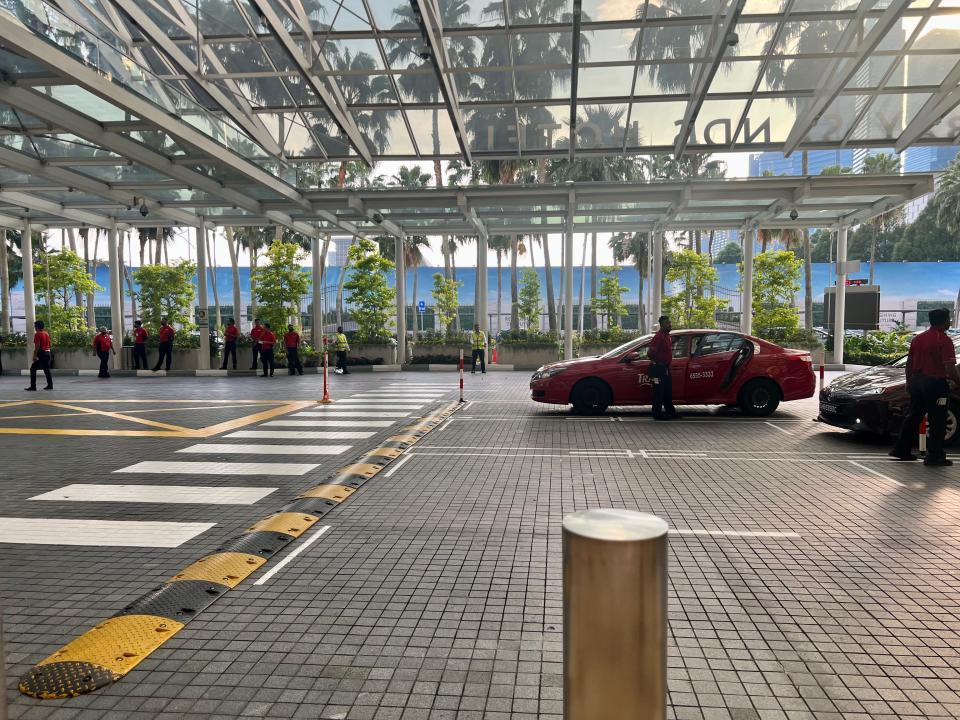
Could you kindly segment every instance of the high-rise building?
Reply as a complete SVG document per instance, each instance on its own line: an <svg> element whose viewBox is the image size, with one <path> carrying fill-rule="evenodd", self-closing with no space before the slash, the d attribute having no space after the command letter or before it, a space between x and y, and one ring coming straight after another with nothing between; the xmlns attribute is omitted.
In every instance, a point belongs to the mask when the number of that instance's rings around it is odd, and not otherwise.
<svg viewBox="0 0 960 720"><path fill-rule="evenodd" d="M798 151L786 158L782 153L770 152L751 154L749 164L749 171L751 176L761 176L765 174L780 175L802 175L802 153ZM854 150L845 148L836 150L814 150L808 151L808 170L810 175L818 175L826 167L837 166L853 168L854 162Z"/></svg>
<svg viewBox="0 0 960 720"><path fill-rule="evenodd" d="M902 156L902 164L904 172L931 172L943 170L955 159L960 151L960 147L951 145L947 146L934 146L910 147L906 149Z"/></svg>

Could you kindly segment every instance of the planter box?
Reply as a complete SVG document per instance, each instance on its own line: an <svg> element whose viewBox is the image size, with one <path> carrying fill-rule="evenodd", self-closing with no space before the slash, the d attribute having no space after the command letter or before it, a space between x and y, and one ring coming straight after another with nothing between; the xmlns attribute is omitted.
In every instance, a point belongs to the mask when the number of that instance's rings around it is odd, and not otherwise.
<svg viewBox="0 0 960 720"><path fill-rule="evenodd" d="M558 360L558 353L556 348L550 346L536 347L529 347L506 345L499 345L498 350L498 364L509 365L516 369L535 370L541 366ZM488 368L497 366L488 363Z"/></svg>
<svg viewBox="0 0 960 720"><path fill-rule="evenodd" d="M455 357L459 357L459 352L463 350L465 359L471 357L471 347L467 344L460 345L451 343L435 344L424 344L418 343L413 345L410 353L413 358L426 355L447 355Z"/></svg>

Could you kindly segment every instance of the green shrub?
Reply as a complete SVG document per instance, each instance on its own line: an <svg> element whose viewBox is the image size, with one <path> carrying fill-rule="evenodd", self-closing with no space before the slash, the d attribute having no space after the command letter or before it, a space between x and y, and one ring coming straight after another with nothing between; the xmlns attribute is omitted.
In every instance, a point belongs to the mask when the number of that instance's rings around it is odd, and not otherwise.
<svg viewBox="0 0 960 720"><path fill-rule="evenodd" d="M891 332L871 332L864 336L852 336L844 338L844 363L868 365L878 365L888 363L898 359L909 351L911 336L903 331L898 330Z"/></svg>

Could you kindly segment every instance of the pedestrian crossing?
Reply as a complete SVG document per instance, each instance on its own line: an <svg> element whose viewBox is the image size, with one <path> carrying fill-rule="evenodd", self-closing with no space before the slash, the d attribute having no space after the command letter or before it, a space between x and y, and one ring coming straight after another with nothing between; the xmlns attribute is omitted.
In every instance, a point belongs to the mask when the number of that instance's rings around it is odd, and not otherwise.
<svg viewBox="0 0 960 720"><path fill-rule="evenodd" d="M389 434L392 427L440 401L456 388L440 383L391 383L312 407L175 450L178 459L144 460L112 470L110 474L125 479L119 483L72 483L30 496L26 501L47 504L61 502L89 508L88 518L30 518L0 517L0 543L115 547L176 548L217 526L217 522L174 522L174 506L250 506L266 500L279 490L266 478L303 477L355 449L354 441L365 441L381 433ZM171 507L171 511L162 515L172 520L118 520L113 512L108 519L96 519L99 509L120 503ZM245 478L251 485L209 483L209 479ZM169 475L172 484L161 484L156 481Z"/></svg>

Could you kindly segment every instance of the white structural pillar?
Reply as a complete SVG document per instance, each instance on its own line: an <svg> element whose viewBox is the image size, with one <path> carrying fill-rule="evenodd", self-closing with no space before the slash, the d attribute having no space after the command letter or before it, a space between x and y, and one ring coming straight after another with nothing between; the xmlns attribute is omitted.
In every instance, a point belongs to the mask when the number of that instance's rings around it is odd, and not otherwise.
<svg viewBox="0 0 960 720"><path fill-rule="evenodd" d="M115 348L121 348L121 351L115 354L112 361L114 369L122 369L122 321L123 317L122 290L122 270L119 263L119 248L120 236L115 224L108 229L109 285L111 316L111 331Z"/></svg>
<svg viewBox="0 0 960 720"><path fill-rule="evenodd" d="M758 226L754 225L743 230L743 266L741 312L741 331L746 334L752 334L753 297L752 293L754 248L758 234Z"/></svg>
<svg viewBox="0 0 960 720"><path fill-rule="evenodd" d="M481 330L489 336L488 297L488 274L487 251L487 239L479 234L476 239L478 248L477 257L477 265L478 303L479 307L475 312L475 322L480 324Z"/></svg>
<svg viewBox="0 0 960 720"><path fill-rule="evenodd" d="M653 257L652 270L650 279L652 290L651 313L651 330L658 321L662 313L662 295L663 283L662 279L663 267L663 232L658 230L653 233Z"/></svg>
<svg viewBox="0 0 960 720"><path fill-rule="evenodd" d="M323 329L322 324L321 289L322 276L321 267L321 250L322 242L319 236L312 238L311 244L312 266L312 282L311 286L312 294L312 328L311 332L312 338L312 345L317 351L322 352L322 341Z"/></svg>
<svg viewBox="0 0 960 720"><path fill-rule="evenodd" d="M207 292L206 228L202 226L195 229L197 253L197 269L199 312L196 319L200 338L200 344L198 364L198 370L210 370L210 354L209 307ZM272 328L275 334L282 335L283 328Z"/></svg>
<svg viewBox="0 0 960 720"><path fill-rule="evenodd" d="M24 302L25 316L25 331L27 339L27 356L28 360L32 357L35 315L35 299L32 250L32 231L31 224L28 220L23 223L21 246Z"/></svg>
<svg viewBox="0 0 960 720"><path fill-rule="evenodd" d="M564 359L573 359L574 354L573 331L573 269L572 265L573 251L573 231L571 225L567 230L565 237L564 268L564 294L565 298L564 313Z"/></svg>
<svg viewBox="0 0 960 720"><path fill-rule="evenodd" d="M406 362L406 347L405 282L404 241L402 237L395 237L395 261L396 311L397 343L397 362L402 365Z"/></svg>
<svg viewBox="0 0 960 720"><path fill-rule="evenodd" d="M834 302L834 363L842 363L844 354L845 322L845 308L847 245L848 229L846 225L841 225L838 230L837 249L837 263L836 282Z"/></svg>

